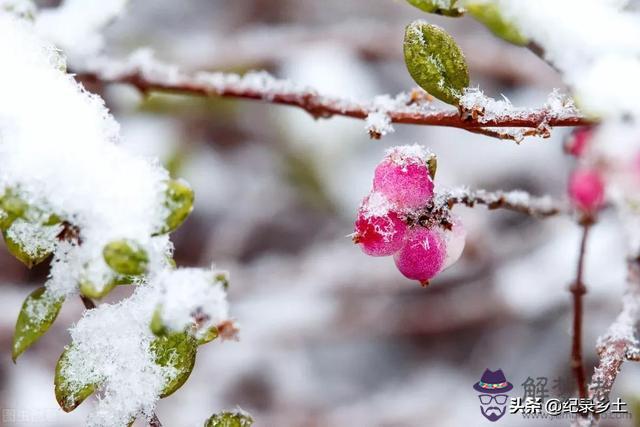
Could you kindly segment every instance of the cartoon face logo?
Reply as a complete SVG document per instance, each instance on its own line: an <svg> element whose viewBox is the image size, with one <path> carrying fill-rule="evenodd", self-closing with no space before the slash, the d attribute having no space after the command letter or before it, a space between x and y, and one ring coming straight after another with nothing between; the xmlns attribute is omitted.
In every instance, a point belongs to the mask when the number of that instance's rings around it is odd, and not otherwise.
<svg viewBox="0 0 640 427"><path fill-rule="evenodd" d="M486 369L482 375L481 379L473 385L474 389L479 392L480 408L482 415L490 421L494 422L501 418L506 413L508 398L507 392L513 388L513 385L507 381L502 370L492 371Z"/></svg>

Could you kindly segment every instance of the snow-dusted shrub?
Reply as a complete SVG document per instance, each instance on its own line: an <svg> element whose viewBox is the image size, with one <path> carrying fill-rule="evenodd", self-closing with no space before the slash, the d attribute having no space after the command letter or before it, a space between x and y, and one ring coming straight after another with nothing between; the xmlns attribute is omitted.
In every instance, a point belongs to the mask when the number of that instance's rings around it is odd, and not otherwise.
<svg viewBox="0 0 640 427"><path fill-rule="evenodd" d="M0 224L8 250L29 267L51 258L51 269L46 283L27 297L18 318L13 345L14 361L48 330L63 304L80 295L88 308L71 331L71 341L59 359L55 374L55 395L64 411L71 411L94 392L101 396L87 423L96 426L127 426L137 417L152 418L156 402L179 388L187 379L193 367L198 346L214 340L221 332L219 328L232 328L226 296L228 273L214 269L179 268L174 265L169 233L179 227L193 209L194 193L186 182L172 179L160 165L135 156L118 147L119 127L98 96L89 93L66 72L65 59L55 47L37 36L33 22L0 10L0 50L3 60L0 75ZM133 295L115 304L94 305L91 299L104 297L116 286L134 286Z"/></svg>

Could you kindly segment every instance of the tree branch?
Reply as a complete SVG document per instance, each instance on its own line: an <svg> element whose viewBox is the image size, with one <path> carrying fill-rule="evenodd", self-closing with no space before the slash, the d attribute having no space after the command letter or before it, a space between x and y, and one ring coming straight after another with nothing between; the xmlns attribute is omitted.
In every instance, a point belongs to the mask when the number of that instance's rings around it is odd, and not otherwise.
<svg viewBox="0 0 640 427"><path fill-rule="evenodd" d="M623 307L617 318L610 326L607 331L598 341L597 349L599 361L594 371L589 387L589 396L595 400L608 400L615 381L625 360L634 361L640 361L640 349L636 331L637 324L640 318L640 257L628 261L628 269L627 290L623 298ZM592 415L588 417L578 417L572 425L583 427L590 427L598 425L598 419Z"/></svg>
<svg viewBox="0 0 640 427"><path fill-rule="evenodd" d="M157 416L155 412L153 412L151 417L149 421L149 427L162 427L162 424Z"/></svg>
<svg viewBox="0 0 640 427"><path fill-rule="evenodd" d="M144 93L153 91L212 97L221 97L263 101L268 103L292 106L306 111L315 118L326 118L337 116L365 119L372 113L381 112L387 115L391 123L453 127L504 139L515 139L506 133L486 128L528 128L528 135L535 130L556 126L583 126L593 122L576 113L558 113L548 108L530 109L514 109L510 112L493 117L480 117L461 114L453 109L436 108L431 100L409 94L401 94L393 98L387 96L377 97L372 101L362 101L324 96L311 88L297 85L286 80L276 79L265 72L253 72L240 76L236 74L203 72L192 74L183 73L176 67L158 62L143 52L125 62L119 62L106 58L97 59L90 64L77 77L89 81L108 83L126 83L134 86Z"/></svg>
<svg viewBox="0 0 640 427"><path fill-rule="evenodd" d="M581 225L583 231L580 246L577 268L576 279L570 288L573 298L573 322L572 341L571 364L576 380L580 398L587 398L587 387L582 352L582 330L583 308L583 297L587 290L584 284L583 279L584 263L586 252L586 247L590 226L590 222L585 222Z"/></svg>
<svg viewBox="0 0 640 427"><path fill-rule="evenodd" d="M448 228L452 226L451 210L454 205L463 205L472 208L478 205L485 205L489 210L500 209L513 211L537 218L542 218L571 213L568 208L547 196L535 197L523 191L499 191L491 192L484 190L477 190L459 189L438 194L430 204L406 218L408 224L420 224L427 227L437 224Z"/></svg>
<svg viewBox="0 0 640 427"><path fill-rule="evenodd" d="M478 204L487 206L489 210L498 209L504 209L513 211L535 217L542 218L561 214L569 212L568 208L555 201L548 196L538 197L533 196L526 192L520 190L512 191L499 191L491 192L484 190L468 190L462 189L443 194L444 201L449 208L457 204L462 204L468 207L473 207Z"/></svg>
<svg viewBox="0 0 640 427"><path fill-rule="evenodd" d="M80 297L84 305L87 310L96 308L96 306L93 300L81 294L80 293Z"/></svg>

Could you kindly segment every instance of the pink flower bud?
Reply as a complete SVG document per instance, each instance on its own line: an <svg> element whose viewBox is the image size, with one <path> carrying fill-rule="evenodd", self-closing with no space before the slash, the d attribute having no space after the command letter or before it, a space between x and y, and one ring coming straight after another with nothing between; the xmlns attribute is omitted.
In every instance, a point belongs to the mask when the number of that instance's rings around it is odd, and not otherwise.
<svg viewBox="0 0 640 427"><path fill-rule="evenodd" d="M430 174L428 162L432 155L423 148L415 144L414 146L396 147L390 150L387 155L377 167L374 174L373 189L383 194L401 210L410 210L424 207L433 196L434 183Z"/></svg>
<svg viewBox="0 0 640 427"><path fill-rule="evenodd" d="M565 144L565 152L578 158L582 156L586 149L590 140L591 140L594 130L590 127L582 127L577 129L570 135Z"/></svg>
<svg viewBox="0 0 640 427"><path fill-rule="evenodd" d="M418 226L408 231L404 244L400 250L394 256L395 263L399 271L407 278L420 281L423 286L427 285L429 280L442 270L447 255L446 250L446 245L439 230L430 229Z"/></svg>
<svg viewBox="0 0 640 427"><path fill-rule="evenodd" d="M354 242L359 244L364 253L371 256L386 256L391 255L398 251L402 246L407 226L400 218L397 213L390 210L391 205L387 199L380 193L373 192L363 200L355 223Z"/></svg>
<svg viewBox="0 0 640 427"><path fill-rule="evenodd" d="M589 169L580 169L573 171L570 177L568 190L570 199L573 205L578 209L584 212L594 212L602 206L604 201L604 183L601 176L597 171Z"/></svg>

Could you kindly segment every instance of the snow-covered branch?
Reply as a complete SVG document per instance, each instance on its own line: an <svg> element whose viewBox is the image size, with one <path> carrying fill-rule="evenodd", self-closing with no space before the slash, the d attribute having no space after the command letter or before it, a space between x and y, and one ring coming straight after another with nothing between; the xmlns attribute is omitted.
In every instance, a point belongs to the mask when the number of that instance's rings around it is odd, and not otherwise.
<svg viewBox="0 0 640 427"><path fill-rule="evenodd" d="M378 137L392 131L391 123L454 127L503 139L512 139L519 142L525 136L531 135L546 136L549 128L556 126L583 126L592 122L573 109L558 108L551 103L536 109L515 108L505 101L492 102L477 91L473 92L472 101L479 101L478 105L464 105L462 111L438 106L432 102L432 98L421 91L399 94L394 97L383 95L368 101L362 101L324 96L314 89L282 79L278 79L265 72L250 72L242 76L233 73L203 72L188 74L181 71L176 67L156 61L148 52L142 51L121 62L103 57L92 61L79 73L78 78L108 83L129 83L145 93L153 91L205 96L258 100L274 104L293 106L304 110L316 118L328 118L336 115L367 120L367 128L373 137ZM504 128L523 128L514 133ZM494 105L501 108L494 110L487 108Z"/></svg>
<svg viewBox="0 0 640 427"><path fill-rule="evenodd" d="M628 287L622 301L623 307L616 319L609 327L605 334L599 338L597 348L599 361L594 371L589 387L589 396L595 400L608 400L611 391L624 361L640 361L640 345L636 332L637 323L640 318L640 262L637 258L628 262ZM598 420L592 416L585 418L578 417L574 425L582 427L597 425Z"/></svg>
<svg viewBox="0 0 640 427"><path fill-rule="evenodd" d="M524 191L519 190L515 191L499 191L491 192L484 190L477 190L459 189L441 195L440 202L450 208L457 204L461 204L470 207L477 205L485 205L489 210L498 209L504 209L521 213L531 216L540 218L558 215L565 213L569 213L569 208L547 196L537 197L531 195Z"/></svg>

